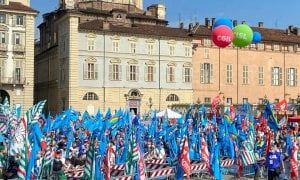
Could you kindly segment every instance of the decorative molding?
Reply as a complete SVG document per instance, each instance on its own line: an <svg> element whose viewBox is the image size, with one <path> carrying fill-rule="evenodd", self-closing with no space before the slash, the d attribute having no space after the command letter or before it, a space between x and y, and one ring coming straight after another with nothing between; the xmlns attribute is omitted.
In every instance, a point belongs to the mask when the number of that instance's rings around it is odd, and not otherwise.
<svg viewBox="0 0 300 180"><path fill-rule="evenodd" d="M134 36L130 37L129 36L128 41L134 42L137 42L138 39Z"/></svg>
<svg viewBox="0 0 300 180"><path fill-rule="evenodd" d="M110 63L121 63L121 60L118 58L114 58L110 60Z"/></svg>
<svg viewBox="0 0 300 180"><path fill-rule="evenodd" d="M170 62L166 65L169 66L176 66L176 63L174 62Z"/></svg>
<svg viewBox="0 0 300 180"><path fill-rule="evenodd" d="M155 43L155 40L151 38L149 39L148 40L147 38L146 43Z"/></svg>
<svg viewBox="0 0 300 180"><path fill-rule="evenodd" d="M170 40L169 39L168 44L175 45L176 43L176 41L174 40Z"/></svg>
<svg viewBox="0 0 300 180"><path fill-rule="evenodd" d="M113 40L120 40L120 36L116 35L115 35L110 38Z"/></svg>
<svg viewBox="0 0 300 180"><path fill-rule="evenodd" d="M189 63L185 63L184 62L183 67L192 67L192 63L187 62Z"/></svg>
<svg viewBox="0 0 300 180"><path fill-rule="evenodd" d="M93 62L93 63L97 62L97 59L94 57L89 57L87 58L83 61L88 62Z"/></svg>
<svg viewBox="0 0 300 180"><path fill-rule="evenodd" d="M89 33L85 36L88 38L94 39L98 36L97 35L93 33Z"/></svg>
<svg viewBox="0 0 300 180"><path fill-rule="evenodd" d="M144 64L148 65L155 65L156 64L154 60L150 60Z"/></svg>
<svg viewBox="0 0 300 180"><path fill-rule="evenodd" d="M138 61L133 59L130 60L126 63L131 64L138 64Z"/></svg>
<svg viewBox="0 0 300 180"><path fill-rule="evenodd" d="M187 41L183 42L183 45L186 46L191 46L193 44L191 42Z"/></svg>

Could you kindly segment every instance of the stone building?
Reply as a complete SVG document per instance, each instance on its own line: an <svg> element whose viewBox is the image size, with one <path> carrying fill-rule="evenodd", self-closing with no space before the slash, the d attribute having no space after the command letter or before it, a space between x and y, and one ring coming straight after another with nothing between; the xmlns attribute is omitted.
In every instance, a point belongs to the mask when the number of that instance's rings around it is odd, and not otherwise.
<svg viewBox="0 0 300 180"><path fill-rule="evenodd" d="M32 106L33 102L33 94L34 78L33 79L34 70L34 20L38 12L30 7L30 0L0 0L0 39L1 37L0 46L0 102L2 102L5 96L9 99L10 104L21 104L25 110Z"/></svg>
<svg viewBox="0 0 300 180"><path fill-rule="evenodd" d="M167 27L168 23L165 19L165 5L157 4L148 7L146 11L142 10L143 4L141 0L131 1L73 1L60 1L60 7L56 10L44 15L44 21L39 25L40 33L40 43L36 45L37 49L35 59L36 84L35 89L35 100L48 99L47 109L52 113L61 111L71 106L80 111L87 110L91 113L95 113L99 107L103 111L109 107L113 110L126 107L138 113L143 113L149 109L163 109L174 103L188 103L192 101L192 41L189 30L182 28L173 28Z"/></svg>

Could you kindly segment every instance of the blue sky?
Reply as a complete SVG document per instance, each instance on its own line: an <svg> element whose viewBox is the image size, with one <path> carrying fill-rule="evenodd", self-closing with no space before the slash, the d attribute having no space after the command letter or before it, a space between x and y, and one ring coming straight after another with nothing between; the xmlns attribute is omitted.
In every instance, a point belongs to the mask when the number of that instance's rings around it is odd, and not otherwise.
<svg viewBox="0 0 300 180"><path fill-rule="evenodd" d="M204 17L214 18L213 17L217 19L221 17L225 17L238 20L238 24L245 20L247 24L251 26L257 26L258 22L260 21L264 22L264 27L271 28L286 29L290 24L296 27L300 27L300 12L299 14L300 0L247 0L249 1L241 0L144 0L144 11L149 5L153 4L162 3L166 5L167 16L170 26L178 26L179 23L179 19L184 22L186 27L191 23L199 22L200 24L204 24ZM36 20L36 26L42 22L42 14L52 11L58 7L58 0L31 0L31 6L40 12Z"/></svg>

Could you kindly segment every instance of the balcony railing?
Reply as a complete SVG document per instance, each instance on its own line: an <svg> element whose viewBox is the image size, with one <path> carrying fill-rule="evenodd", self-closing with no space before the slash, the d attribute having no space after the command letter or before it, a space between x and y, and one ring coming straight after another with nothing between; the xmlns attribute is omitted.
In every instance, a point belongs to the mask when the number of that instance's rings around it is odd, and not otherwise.
<svg viewBox="0 0 300 180"><path fill-rule="evenodd" d="M0 43L0 51L7 51L7 44Z"/></svg>
<svg viewBox="0 0 300 180"><path fill-rule="evenodd" d="M26 80L27 79L23 77L19 78L5 77L0 77L0 83L3 84L11 84L20 85L25 84Z"/></svg>
<svg viewBox="0 0 300 180"><path fill-rule="evenodd" d="M24 52L25 50L25 46L24 45L20 45L16 44L18 45L14 45L13 50L15 52Z"/></svg>

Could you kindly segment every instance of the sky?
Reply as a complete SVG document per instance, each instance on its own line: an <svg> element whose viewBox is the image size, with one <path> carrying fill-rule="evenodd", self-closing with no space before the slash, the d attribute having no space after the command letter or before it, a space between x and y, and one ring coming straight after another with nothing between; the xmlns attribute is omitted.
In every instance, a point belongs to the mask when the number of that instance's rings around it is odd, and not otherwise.
<svg viewBox="0 0 300 180"><path fill-rule="evenodd" d="M286 29L289 25L293 25L295 27L300 27L300 13L299 9L300 5L300 0L250 0L244 1L246 0L144 0L144 11L149 5L156 4L166 4L166 20L168 20L171 27L179 27L179 21L183 21L186 28L189 23L194 23L198 22L203 25L205 17L219 19L217 18L225 17L231 19L236 20L240 23L244 21L251 26L258 26L258 22L263 22L266 28ZM31 7L32 7L40 12L36 20L36 26L42 22L42 15L56 9L58 6L58 0L31 0Z"/></svg>

